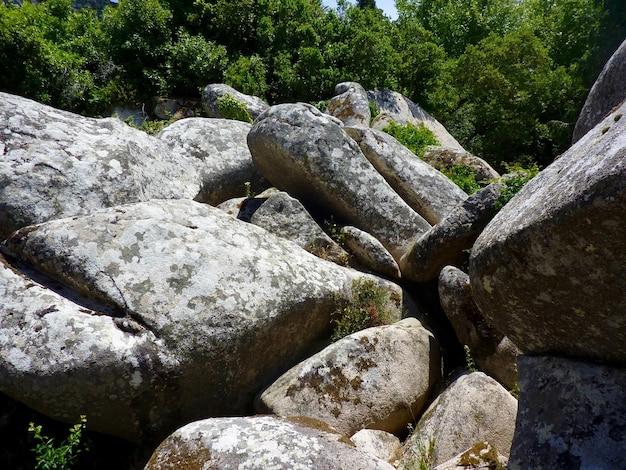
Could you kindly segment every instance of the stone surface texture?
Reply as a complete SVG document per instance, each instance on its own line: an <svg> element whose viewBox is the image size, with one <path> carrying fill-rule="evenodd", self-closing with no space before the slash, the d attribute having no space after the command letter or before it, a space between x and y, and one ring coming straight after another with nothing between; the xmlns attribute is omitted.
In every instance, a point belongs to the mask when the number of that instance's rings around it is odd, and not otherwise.
<svg viewBox="0 0 626 470"><path fill-rule="evenodd" d="M362 429L350 437L351 441L360 449L390 463L394 463L401 454L402 446L399 438L392 434L385 431L372 429Z"/></svg>
<svg viewBox="0 0 626 470"><path fill-rule="evenodd" d="M302 415L320 419L346 435L350 435L365 427L384 430L393 433L402 432L413 417L419 414L440 372L440 362L437 342L433 336L415 318L408 318L391 325L369 328L345 337L289 370L260 395L258 412L269 411L283 416Z"/></svg>
<svg viewBox="0 0 626 470"><path fill-rule="evenodd" d="M165 440L154 453L144 470L214 469L287 470L333 469L340 470L394 470L390 464L356 448L347 438L334 432L323 423L300 418L282 419L269 416L216 418L191 423L179 429Z"/></svg>
<svg viewBox="0 0 626 470"><path fill-rule="evenodd" d="M624 273L626 256L626 169L626 105L622 105L554 162L532 179L490 222L474 244L470 258L470 273L472 288L478 306L491 324L510 338L526 354L584 358L626 365L626 277Z"/></svg>
<svg viewBox="0 0 626 470"><path fill-rule="evenodd" d="M369 127L371 115L367 93L363 87L359 84L354 82L342 82L335 87L335 95L329 102L326 112L331 115L341 120L346 126Z"/></svg>
<svg viewBox="0 0 626 470"><path fill-rule="evenodd" d="M345 226L340 229L344 239L345 246L356 259L360 263L366 268L384 276L396 279L401 277L400 271L398 265L391 255L379 241L368 233L351 226Z"/></svg>
<svg viewBox="0 0 626 470"><path fill-rule="evenodd" d="M483 184L495 179L499 178L500 174L494 169L484 160L464 150L460 150L456 148L437 146L427 146L424 150L423 160L435 168L439 170L456 166L461 166L469 168L473 171L476 181Z"/></svg>
<svg viewBox="0 0 626 470"><path fill-rule="evenodd" d="M202 93L201 99L203 108L209 117L216 118L224 118L219 108L219 99L225 95L230 95L245 105L252 119L256 119L262 112L269 108L268 104L260 98L242 93L231 87L225 84L210 84L205 87Z"/></svg>

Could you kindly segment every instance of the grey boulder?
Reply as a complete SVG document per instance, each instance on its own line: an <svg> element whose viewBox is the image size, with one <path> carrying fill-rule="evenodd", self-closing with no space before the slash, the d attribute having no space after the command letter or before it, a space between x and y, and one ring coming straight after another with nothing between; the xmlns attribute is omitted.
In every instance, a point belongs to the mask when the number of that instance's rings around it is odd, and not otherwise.
<svg viewBox="0 0 626 470"><path fill-rule="evenodd" d="M331 115L341 120L346 126L369 127L371 115L367 93L363 87L359 84L354 82L342 82L335 87L335 95L329 102L326 112Z"/></svg>
<svg viewBox="0 0 626 470"><path fill-rule="evenodd" d="M375 273L395 279L399 279L401 275L398 265L390 254L379 241L368 233L351 226L345 226L341 228L341 234L346 247L354 257L365 269L369 269Z"/></svg>
<svg viewBox="0 0 626 470"><path fill-rule="evenodd" d="M245 94L240 92L226 84L209 84L204 89L201 97L202 105L209 118L225 118L219 108L219 99L228 94L244 105L253 120L264 111L270 107L265 101L258 97Z"/></svg>
<svg viewBox="0 0 626 470"><path fill-rule="evenodd" d="M460 150L456 148L437 146L427 146L424 150L423 160L438 170L447 169L457 166L469 168L474 174L475 180L479 183L485 184L500 177L500 174L484 160L464 150Z"/></svg>

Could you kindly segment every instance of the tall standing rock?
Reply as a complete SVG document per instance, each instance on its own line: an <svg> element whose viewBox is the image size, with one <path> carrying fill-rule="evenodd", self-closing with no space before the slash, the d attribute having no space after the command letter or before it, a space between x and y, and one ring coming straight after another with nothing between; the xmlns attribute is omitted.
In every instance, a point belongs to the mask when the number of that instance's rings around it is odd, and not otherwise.
<svg viewBox="0 0 626 470"><path fill-rule="evenodd" d="M363 87L359 84L354 82L341 82L335 88L335 95L330 101L327 109L327 113L341 120L346 126L369 127L371 115L367 93Z"/></svg>
<svg viewBox="0 0 626 470"><path fill-rule="evenodd" d="M248 142L254 162L261 174L273 184L301 201L309 209L321 209L375 236L397 260L420 235L430 228L430 224L411 209L367 160L357 145L334 119L322 113L312 106L304 104L285 104L272 107L256 120L248 136Z"/></svg>
<svg viewBox="0 0 626 470"><path fill-rule="evenodd" d="M626 105L622 105L558 159L527 184L491 221L474 244L470 259L471 284L477 304L493 326L504 333L526 354L585 358L619 364L626 364L626 218L626 119Z"/></svg>

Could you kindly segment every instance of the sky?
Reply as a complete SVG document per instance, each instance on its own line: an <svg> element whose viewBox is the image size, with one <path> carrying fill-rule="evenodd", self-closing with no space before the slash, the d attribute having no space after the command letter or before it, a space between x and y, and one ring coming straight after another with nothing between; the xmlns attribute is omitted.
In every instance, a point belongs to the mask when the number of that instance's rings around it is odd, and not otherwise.
<svg viewBox="0 0 626 470"><path fill-rule="evenodd" d="M397 18L397 12L395 6L395 0L376 0L376 7L382 9L386 16L390 17L392 20ZM336 8L337 4L336 0L322 0L322 5L332 8ZM357 3L354 0L350 3Z"/></svg>

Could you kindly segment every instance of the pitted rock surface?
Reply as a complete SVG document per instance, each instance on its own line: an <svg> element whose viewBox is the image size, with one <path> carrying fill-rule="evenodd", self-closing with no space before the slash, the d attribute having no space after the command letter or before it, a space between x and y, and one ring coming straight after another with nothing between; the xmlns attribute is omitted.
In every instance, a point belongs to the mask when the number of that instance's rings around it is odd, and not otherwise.
<svg viewBox="0 0 626 470"><path fill-rule="evenodd" d="M334 214L339 222L346 222L368 232L379 240L397 260L415 239L431 226L400 198L364 156L356 144L331 117L306 104L285 104L272 107L256 120L248 136L248 143L255 163L260 173L274 185L300 200L310 211Z"/></svg>
<svg viewBox="0 0 626 470"><path fill-rule="evenodd" d="M503 456L508 456L514 432L517 408L517 400L496 381L481 372L472 372L460 376L441 393L423 414L412 435L405 443L404 454L398 468L408 470L420 446L427 449L432 439L434 443L432 462L434 466L444 463L469 448L477 441L487 441L493 444Z"/></svg>
<svg viewBox="0 0 626 470"><path fill-rule="evenodd" d="M470 259L470 278L476 302L491 324L505 334L526 354L585 358L626 365L626 278L624 271L626 260L626 173L626 105L622 105L559 158L530 181L490 222L474 244Z"/></svg>
<svg viewBox="0 0 626 470"><path fill-rule="evenodd" d="M288 371L261 394L259 402L259 412L268 411L283 416L302 415L322 420L344 434L350 435L365 427L379 429L393 433L402 432L413 417L419 414L440 372L439 349L434 337L415 318L408 318L391 325L369 328L345 337Z"/></svg>
<svg viewBox="0 0 626 470"><path fill-rule="evenodd" d="M438 223L458 205L462 203L469 196L442 173L415 156L412 152L401 144L392 136L384 132L371 129L352 127L346 127L345 132L358 143L361 150L366 157L404 201L428 222L433 225Z"/></svg>
<svg viewBox="0 0 626 470"><path fill-rule="evenodd" d="M0 240L21 227L58 218L87 214L100 208L158 198L194 198L199 192L200 184L197 172L188 159L174 157L169 147L157 139L131 127L114 118L100 119L88 118L52 108L18 96L0 93L0 174Z"/></svg>
<svg viewBox="0 0 626 470"><path fill-rule="evenodd" d="M169 125L158 134L157 138L170 145L174 158L182 160L190 160L199 176L201 184L200 191L195 198L196 201L217 205L228 199L244 195L247 182L252 192L258 193L269 186L255 169L247 144L247 135L250 129L250 124L234 120L201 118L189 118L177 121Z"/></svg>
<svg viewBox="0 0 626 470"><path fill-rule="evenodd" d="M311 419L297 418L284 419L268 416L217 418L193 422L179 429L165 440L154 453L144 470L178 470L182 468L238 469L261 470L303 470L320 469L353 470L394 470L390 464L356 448L346 437L336 433L324 423Z"/></svg>
<svg viewBox="0 0 626 470"><path fill-rule="evenodd" d="M365 275L322 260L256 226L239 221L216 208L188 200L168 200L103 209L89 216L58 220L20 230L7 239L1 250L13 259L28 264L61 282L69 292L64 300L50 290L48 301L37 300L45 290L35 281L29 283L6 269L2 284L4 301L0 307L0 331L3 336L0 366L0 390L45 414L62 420L69 415L102 416L103 421L89 420L89 426L138 442L163 437L175 427L200 417L250 412L254 395L297 361L312 342L328 331L332 314L341 302L352 299L352 281ZM84 350L84 360L78 360L46 338L70 336L79 328L76 316L84 322L103 323L104 333L75 335L79 346L70 342L67 346ZM82 311L85 302L72 306L69 300L81 296L90 298L90 309L108 312L106 317L94 317L91 311ZM401 299L402 291L397 285L371 277ZM121 340L122 332L131 332L142 347ZM96 361L108 354L110 361L104 370ZM117 385L115 391L101 385L109 379ZM47 385L65 381L69 384L56 388ZM152 388L138 388L138 384L151 384ZM113 358L125 358L118 364Z"/></svg>

